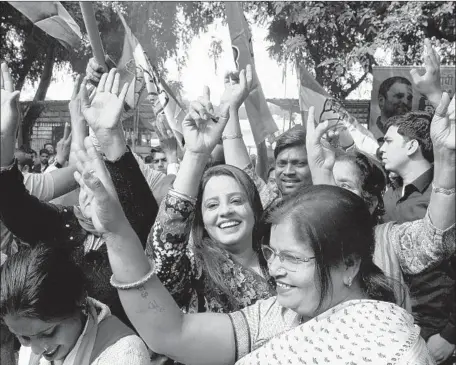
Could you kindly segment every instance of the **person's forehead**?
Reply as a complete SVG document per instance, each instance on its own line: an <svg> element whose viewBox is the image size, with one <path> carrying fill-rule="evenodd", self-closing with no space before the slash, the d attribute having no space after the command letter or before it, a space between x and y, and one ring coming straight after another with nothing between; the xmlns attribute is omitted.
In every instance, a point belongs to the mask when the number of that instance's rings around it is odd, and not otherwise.
<svg viewBox="0 0 456 365"><path fill-rule="evenodd" d="M337 160L334 165L333 170L333 174L335 178L347 181L356 182L357 182L357 178L359 177L359 171L355 162L353 161L341 160Z"/></svg>
<svg viewBox="0 0 456 365"><path fill-rule="evenodd" d="M53 321L47 322L41 320L37 318L32 318L16 316L5 316L5 322L14 334L21 336L35 336L39 334L55 327L58 323Z"/></svg>
<svg viewBox="0 0 456 365"><path fill-rule="evenodd" d="M155 152L154 154L154 158L156 159L160 159L165 158L165 153L161 152Z"/></svg>
<svg viewBox="0 0 456 365"><path fill-rule="evenodd" d="M227 195L235 193L239 193L244 194L245 192L234 178L227 176L223 175L221 176L214 176L209 179L204 189L203 196L203 200L209 199L221 195Z"/></svg>
<svg viewBox="0 0 456 365"><path fill-rule="evenodd" d="M271 226L270 244L273 249L280 251L285 251L311 256L313 252L311 247L309 241L302 241L297 238L295 232L295 228L291 219L292 218L286 218L279 224Z"/></svg>
<svg viewBox="0 0 456 365"><path fill-rule="evenodd" d="M307 154L305 145L300 145L302 146L295 146L287 148L283 150L278 154L277 159L278 160L290 160L301 159L305 159L307 158Z"/></svg>
<svg viewBox="0 0 456 365"><path fill-rule="evenodd" d="M403 83L397 82L393 84L388 91L388 93L392 94L401 93L412 93L412 87L409 85Z"/></svg>

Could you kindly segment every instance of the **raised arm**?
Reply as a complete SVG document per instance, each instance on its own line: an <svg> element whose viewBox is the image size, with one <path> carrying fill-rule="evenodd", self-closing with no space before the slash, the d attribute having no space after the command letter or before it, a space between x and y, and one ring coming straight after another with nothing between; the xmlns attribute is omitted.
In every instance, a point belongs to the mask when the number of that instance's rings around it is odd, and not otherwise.
<svg viewBox="0 0 456 365"><path fill-rule="evenodd" d="M306 137L306 147L309 167L311 171L313 184L315 185L320 184L335 185L333 174L333 169L336 157L335 152L331 149L329 143L326 147L322 143L322 137L326 134L326 138L330 137L326 133L329 127L330 127L328 121L319 124L316 128L314 115L315 111L315 107L310 107L309 110L307 122ZM335 133L331 131L327 133Z"/></svg>
<svg viewBox="0 0 456 365"><path fill-rule="evenodd" d="M158 206L146 181L133 155L126 145L120 121L124 101L128 87L128 82L120 89L120 76L114 67L108 74L103 74L96 90L93 100L89 99L86 86L81 87L81 110L90 127L94 132L101 147L101 152L106 156L105 163L113 182L123 209L128 219L144 246L158 210Z"/></svg>
<svg viewBox="0 0 456 365"><path fill-rule="evenodd" d="M130 226L118 202L112 182L108 181L108 175L102 164L95 162L100 159L92 145L86 153L82 151L78 153L80 172L75 174L75 178L80 184L82 189L87 189L93 196L90 215L96 229L103 234L107 244L109 258L113 272L112 284L119 289L119 296L126 312L141 337L152 350L187 364L233 364L235 357L235 345L233 328L228 315L204 313L200 314L184 315L176 304L172 297L154 274L155 265L147 260L139 240ZM193 107L190 115L182 124L187 147L184 165L198 156L208 156L222 132L226 119L222 118L216 123L202 119ZM177 187L182 188L182 192L188 195L196 193L196 189L179 185L185 182L185 175L177 179ZM128 286L119 283L136 283ZM198 129L203 125L204 134ZM201 105L196 105L199 111ZM185 166L184 171L189 172ZM194 119L198 118L198 124Z"/></svg>
<svg viewBox="0 0 456 365"><path fill-rule="evenodd" d="M410 71L410 72L414 86L420 93L426 96L429 101L435 108L439 105L442 95L440 80L440 58L437 52L433 48L430 40L425 38L424 43L423 55L425 71L423 75L415 68Z"/></svg>
<svg viewBox="0 0 456 365"><path fill-rule="evenodd" d="M455 120L448 117L447 112L450 101L448 93L444 93L437 108L431 124L431 138L433 143L434 157L434 176L431 196L427 214L424 219L392 226L389 235L389 239L393 244L400 261L403 270L408 273L417 273L437 264L455 252L455 179L456 170L455 145Z"/></svg>
<svg viewBox="0 0 456 365"><path fill-rule="evenodd" d="M239 116L238 112L240 107L248 96L251 88L253 78L251 65L247 65L246 70L241 70L239 74L235 73L227 73L224 79L225 89L221 99L221 103L228 103L230 106L230 118L225 128L222 138L226 163L242 169L246 168L251 163L247 148L243 140L239 120Z"/></svg>

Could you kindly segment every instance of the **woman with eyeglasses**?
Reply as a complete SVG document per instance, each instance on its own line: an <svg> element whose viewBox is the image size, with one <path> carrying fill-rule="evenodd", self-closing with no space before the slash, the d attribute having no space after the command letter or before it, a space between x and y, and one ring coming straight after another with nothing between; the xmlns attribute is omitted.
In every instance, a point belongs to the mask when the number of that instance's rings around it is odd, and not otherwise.
<svg viewBox="0 0 456 365"><path fill-rule="evenodd" d="M269 273L277 283L277 295L230 314L214 313L183 314L170 293L156 276L158 265L145 256L138 239L126 220L115 196L101 184L98 171L91 175L84 173L95 167L85 166L78 181L94 194L94 224L108 237L107 244L113 275L110 283L117 289L124 308L139 334L151 349L185 364L261 364L301 363L320 364L372 363L379 364L434 364L418 327L414 325L412 315L396 304L395 292L384 274L374 263L375 242L374 229L375 223L364 200L349 190L340 187L323 185L308 187L279 203L266 217L271 226L270 248L264 247L263 251L268 264ZM223 128L224 120L219 120L219 127L193 107L183 126L185 140L212 140L211 133L216 128ZM454 161L454 141L451 148L450 138L454 138L454 130L442 124L437 151ZM454 208L454 202L436 191L431 198L431 206L444 205ZM453 247L447 231L435 227L434 232L442 241L436 241L437 245ZM413 233L413 221L390 228L399 235L406 231ZM415 252L415 238L412 233L408 240L399 241ZM454 217L448 215L439 225L454 225ZM437 213L431 207L431 218ZM424 256L420 254L416 258L419 262ZM442 158L446 168L449 162Z"/></svg>

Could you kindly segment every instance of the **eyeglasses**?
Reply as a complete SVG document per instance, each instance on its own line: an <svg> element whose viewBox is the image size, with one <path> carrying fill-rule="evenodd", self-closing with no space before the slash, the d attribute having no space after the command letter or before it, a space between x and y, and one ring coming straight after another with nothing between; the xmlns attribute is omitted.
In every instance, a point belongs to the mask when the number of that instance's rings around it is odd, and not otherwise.
<svg viewBox="0 0 456 365"><path fill-rule="evenodd" d="M269 265L278 256L281 263L281 267L286 270L292 272L297 271L301 263L307 263L316 257L311 257L299 258L290 253L278 252L272 248L262 244L261 249L264 257Z"/></svg>

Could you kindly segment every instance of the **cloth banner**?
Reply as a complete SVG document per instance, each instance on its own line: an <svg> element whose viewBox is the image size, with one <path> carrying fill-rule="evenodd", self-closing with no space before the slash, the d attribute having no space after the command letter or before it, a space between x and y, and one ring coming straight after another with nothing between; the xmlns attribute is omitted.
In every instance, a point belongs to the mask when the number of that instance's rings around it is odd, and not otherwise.
<svg viewBox="0 0 456 365"><path fill-rule="evenodd" d="M121 82L130 82L130 86L127 94L126 101L127 105L133 109L137 109L147 98L152 104L155 115L164 114L180 146L183 147L184 143L181 124L186 115L185 111L172 92L164 80L159 75L156 68L151 63L146 53L137 39L131 31L121 13L118 14L125 29L124 45L123 52L118 64L118 68L121 78ZM149 129L155 129L156 126L140 118L143 124Z"/></svg>
<svg viewBox="0 0 456 365"><path fill-rule="evenodd" d="M242 9L242 4L239 2L225 2L226 12L235 64L238 70L244 69L248 63L253 67L253 75L252 90L244 103L252 131L256 146L261 143L269 136L278 131L278 128L270 112L254 67L254 59L252 43L252 37Z"/></svg>
<svg viewBox="0 0 456 365"><path fill-rule="evenodd" d="M352 116L348 112L339 100L332 98L328 92L322 87L303 65L298 65L297 71L299 90L299 102L302 115L307 115L307 112L312 105L315 109L315 124L321 123L327 120L332 124L332 128L339 131L339 139L333 147L339 147L343 149L347 149L355 143L357 149L370 155L375 156L378 145L372 134L360 123ZM304 119L302 124L306 125Z"/></svg>
<svg viewBox="0 0 456 365"><path fill-rule="evenodd" d="M62 45L68 49L72 49L79 48L81 42L82 36L79 26L60 2L54 1L55 2L47 1L38 2L24 1L10 1L9 3L20 12L34 23L38 27L51 36L59 41Z"/></svg>
<svg viewBox="0 0 456 365"><path fill-rule="evenodd" d="M410 70L417 66L392 66L388 67L373 67L373 84L371 98L369 128L377 139L381 137L385 134L385 122L391 116L403 114L411 110L420 110L434 113L434 108L429 102L426 97L417 91L413 86ZM450 96L454 95L455 89L455 77L456 67L440 66L441 85L442 91L448 92ZM423 68L421 74L425 73Z"/></svg>

